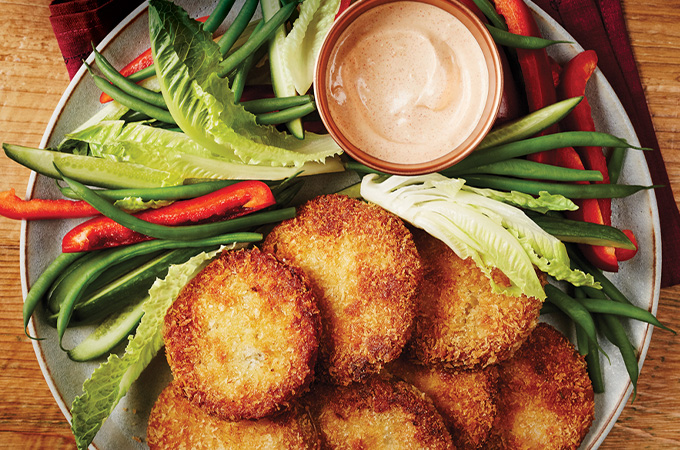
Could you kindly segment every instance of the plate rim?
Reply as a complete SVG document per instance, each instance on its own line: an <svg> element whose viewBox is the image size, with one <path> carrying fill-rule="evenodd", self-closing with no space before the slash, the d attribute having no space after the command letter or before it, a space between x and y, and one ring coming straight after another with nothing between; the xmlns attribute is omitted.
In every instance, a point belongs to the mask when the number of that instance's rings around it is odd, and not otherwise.
<svg viewBox="0 0 680 450"><path fill-rule="evenodd" d="M653 291L651 295L651 312L656 314L659 302L662 256L661 252L659 214L656 198L652 191L649 196L654 248L654 270ZM51 137L68 101L77 85L81 82L88 69L83 65L72 79L60 99L47 125L40 143L40 148L45 148ZM56 402L70 425L72 420L69 406L56 385L46 361L40 341L31 340L37 360L44 378ZM610 414L605 426L600 428L587 447L581 448L597 449L606 438L617 421L633 391L632 383L628 380L627 387L616 403L616 407ZM20 233L20 270L22 294L24 301L28 290L28 272L27 242L30 223L22 219ZM147 10L149 1L145 1L116 26L97 46L97 50L101 52L115 39L136 19ZM525 0L532 12L555 29L568 36L577 50L583 50L576 40L557 22L531 0ZM637 142L630 143L639 144L636 133L628 115L615 92L604 75L600 71L601 82L608 91L607 94L617 103L625 119L624 124ZM638 370L641 371L651 340L654 326L646 325L641 344L638 348ZM29 177L26 193L27 200L33 196L38 174L32 171ZM34 336L36 332L32 316L28 326L29 333ZM651 180L648 163L644 162L645 175ZM90 54L86 61L92 63L95 55ZM94 441L89 448L98 448Z"/></svg>

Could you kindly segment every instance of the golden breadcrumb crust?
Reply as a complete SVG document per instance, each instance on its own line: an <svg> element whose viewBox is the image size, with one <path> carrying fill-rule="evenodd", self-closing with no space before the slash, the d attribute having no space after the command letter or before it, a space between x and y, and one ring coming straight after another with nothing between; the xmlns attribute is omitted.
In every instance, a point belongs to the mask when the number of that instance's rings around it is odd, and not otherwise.
<svg viewBox="0 0 680 450"><path fill-rule="evenodd" d="M421 278L421 263L410 232L399 218L375 205L341 195L329 195L315 198L299 208L297 217L284 222L275 227L265 240L263 248L289 264L299 267L310 278L322 317L322 335L319 352L320 372L331 382L344 385L361 380L380 370L383 364L397 358L409 336L415 311L414 294Z"/></svg>
<svg viewBox="0 0 680 450"><path fill-rule="evenodd" d="M429 398L410 384L374 375L362 383L353 383L347 386L327 385L313 385L311 392L306 398L310 405L310 411L320 433L323 449L449 449L454 447L442 419Z"/></svg>
<svg viewBox="0 0 680 450"><path fill-rule="evenodd" d="M522 295L518 297L494 292L490 281L471 259L462 260L443 242L420 230L414 230L414 239L424 265L424 279L418 291L418 310L409 353L423 364L432 365L436 364L449 368L482 368L509 358L523 342L537 324L542 304L540 300ZM493 270L494 282L500 285L509 285L508 279L498 270Z"/></svg>
<svg viewBox="0 0 680 450"><path fill-rule="evenodd" d="M492 365L480 370L464 370L454 371L414 364L402 357L387 366L389 373L413 385L431 398L435 406L443 418L455 446L459 449L474 449L483 448L495 419L497 410L498 392L497 386L498 374L498 366Z"/></svg>
<svg viewBox="0 0 680 450"><path fill-rule="evenodd" d="M489 441L491 448L536 449L577 449L587 433L594 419L594 395L584 359L567 339L550 325L541 322L513 358L500 365L499 380L499 401L498 412Z"/></svg>
<svg viewBox="0 0 680 450"><path fill-rule="evenodd" d="M301 272L254 248L250 250L226 251L212 262L184 287L166 315L163 333L168 363L178 384L192 402L209 413L230 420L262 418L284 408L308 386L312 379L318 346L319 320L317 305L307 281Z"/></svg>
<svg viewBox="0 0 680 450"><path fill-rule="evenodd" d="M302 407L294 406L275 417L256 420L226 421L208 414L200 408L194 405L185 397L177 384L172 382L161 394L155 403L150 415L147 430L147 442L151 450L162 449L177 450L212 449L320 449L320 441L309 415Z"/></svg>

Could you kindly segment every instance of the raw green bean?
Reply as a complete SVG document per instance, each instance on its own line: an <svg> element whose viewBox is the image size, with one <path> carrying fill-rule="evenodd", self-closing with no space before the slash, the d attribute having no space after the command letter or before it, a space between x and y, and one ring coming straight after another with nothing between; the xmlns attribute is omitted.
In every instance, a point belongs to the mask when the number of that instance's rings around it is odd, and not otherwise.
<svg viewBox="0 0 680 450"><path fill-rule="evenodd" d="M633 401L636 395L637 383L639 371L638 362L635 349L630 342L623 327L617 317L605 314L597 316L599 327L607 337L615 346L619 348L625 366L633 386Z"/></svg>
<svg viewBox="0 0 680 450"><path fill-rule="evenodd" d="M548 301L553 304L569 317L574 322L582 328L592 343L597 343L596 327L592 316L584 306L576 300L566 294L556 287L549 284L544 287Z"/></svg>
<svg viewBox="0 0 680 450"><path fill-rule="evenodd" d="M566 219L559 217L553 217L527 211L527 215L538 225L545 231L564 242L570 242L630 249L635 249L634 245L626 235L621 231L614 227L593 223Z"/></svg>
<svg viewBox="0 0 680 450"><path fill-rule="evenodd" d="M597 268L591 263L584 258L576 248L568 245L567 249L570 260L576 267L585 272L592 275L595 280L601 284L603 290L599 290L587 287L582 288L588 297L597 298L610 298L616 302L631 304L627 297Z"/></svg>
<svg viewBox="0 0 680 450"><path fill-rule="evenodd" d="M560 121L576 107L583 97L576 97L567 99L542 108L514 121L504 124L492 131L485 137L477 148L477 150L494 146L527 138L535 135L546 128Z"/></svg>
<svg viewBox="0 0 680 450"><path fill-rule="evenodd" d="M122 262L141 255L156 251L174 248L204 247L230 244L240 242L255 242L261 240L262 235L257 233L242 232L223 235L207 239L188 241L179 241L161 240L147 241L132 245L103 251L102 256L95 263L81 266L77 276L72 280L72 286L61 307L57 319L57 329L60 347L65 350L62 344L63 337L74 310L75 305L88 285L112 264Z"/></svg>
<svg viewBox="0 0 680 450"><path fill-rule="evenodd" d="M550 314L561 313L561 310L551 303L546 301L547 302L544 302L541 308L540 313L542 315L546 314Z"/></svg>
<svg viewBox="0 0 680 450"><path fill-rule="evenodd" d="M223 77L228 74L240 64L252 53L265 43L278 27L286 21L296 7L298 2L296 1L282 7L270 20L266 21L258 33L253 33L246 43L223 60L219 65L218 76Z"/></svg>
<svg viewBox="0 0 680 450"><path fill-rule="evenodd" d="M588 354L590 350L591 345L588 337L584 329L579 324L574 324L575 328L577 345L578 350L580 355L584 356Z"/></svg>
<svg viewBox="0 0 680 450"><path fill-rule="evenodd" d="M486 24L486 26L490 33L496 44L511 48L532 49L543 49L554 44L565 43L573 43L569 41L562 41L550 40L539 37L520 35L500 29L492 25Z"/></svg>
<svg viewBox="0 0 680 450"><path fill-rule="evenodd" d="M612 149L608 159L607 168L610 180L610 183L616 183L621 173L627 149L623 148L615 148Z"/></svg>
<svg viewBox="0 0 680 450"><path fill-rule="evenodd" d="M93 51L95 56L95 60L99 68L104 75L111 83L122 91L131 96L156 107L167 110L167 105L161 93L153 91L130 81L116 70L103 55L102 55L93 47Z"/></svg>
<svg viewBox="0 0 680 450"><path fill-rule="evenodd" d="M600 363L599 350L599 345L594 345L588 342L588 350L585 354L585 358L588 372L595 393L600 393L604 392L604 382ZM585 294L582 289L576 288L574 291L574 298L580 301L585 298ZM577 341L579 345L579 351L581 351L581 342L579 339L579 328L576 324L577 337Z"/></svg>
<svg viewBox="0 0 680 450"><path fill-rule="evenodd" d="M109 200L121 200L129 197L136 198L140 198L144 201L157 200L174 200L194 198L210 193L222 188L239 182L239 180L216 180L192 184L152 188L96 190L98 195ZM62 194L68 198L81 199L70 187L60 187Z"/></svg>
<svg viewBox="0 0 680 450"><path fill-rule="evenodd" d="M493 5L487 0L473 0L476 5L493 25L499 29L507 31L508 27L503 17L498 13Z"/></svg>
<svg viewBox="0 0 680 450"><path fill-rule="evenodd" d="M38 304L53 284L68 267L84 255L84 252L76 253L62 253L53 260L32 285L26 296L23 307L23 311L24 331L27 337L34 339L39 339L29 335L27 330L28 324L33 313Z"/></svg>
<svg viewBox="0 0 680 450"><path fill-rule="evenodd" d="M381 175L389 175L384 172L382 172L376 169L371 168L361 163L351 160L347 160L349 161L344 162L344 165L347 170L352 170L361 173L365 174L370 173Z"/></svg>
<svg viewBox="0 0 680 450"><path fill-rule="evenodd" d="M267 113L277 111L296 106L300 106L312 102L314 100L312 95L295 95L297 96L281 97L265 98L247 101L240 103L246 110L253 114Z"/></svg>
<svg viewBox="0 0 680 450"><path fill-rule="evenodd" d="M155 66L151 65L132 74L126 77L129 81L134 82L141 81L156 75Z"/></svg>
<svg viewBox="0 0 680 450"><path fill-rule="evenodd" d="M608 299L589 298L585 298L579 301L590 313L611 314L618 316L625 317L648 323L665 330L677 334L675 331L665 326L650 312L634 305L616 302Z"/></svg>
<svg viewBox="0 0 680 450"><path fill-rule="evenodd" d="M316 110L316 106L314 102L309 102L302 105L290 107L279 111L263 114L256 116L257 122L262 125L274 125L288 122L305 116L315 111Z"/></svg>
<svg viewBox="0 0 680 450"><path fill-rule="evenodd" d="M169 111L150 104L126 93L103 78L93 74L89 66L87 66L96 86L112 98L128 108L141 112L159 121L171 124L176 124Z"/></svg>
<svg viewBox="0 0 680 450"><path fill-rule="evenodd" d="M223 56L227 54L239 37L247 27L255 12L259 3L259 0L246 0L236 17L228 29L220 39L218 43L220 51Z"/></svg>
<svg viewBox="0 0 680 450"><path fill-rule="evenodd" d="M509 159L471 168L460 172L461 177L467 174L491 174L512 176L522 178L573 182L576 181L603 181L602 173L596 170L585 170L568 168L517 158Z"/></svg>
<svg viewBox="0 0 680 450"><path fill-rule="evenodd" d="M216 31L229 13L235 2L235 0L220 0L213 11L203 25L203 30L208 32L212 34Z"/></svg>
<svg viewBox="0 0 680 450"><path fill-rule="evenodd" d="M231 88L234 93L235 102L240 102L245 85L247 76L255 63L263 58L268 52L267 48L261 47L246 57L241 64L239 64L233 77L228 78L232 80ZM259 21L254 30L253 29L253 34L258 33L264 24L264 21Z"/></svg>
<svg viewBox="0 0 680 450"><path fill-rule="evenodd" d="M560 194L568 198L573 199L616 198L621 198L629 196L642 190L652 189L658 186L623 185L615 184L584 184L552 183L506 177L491 175L470 175L465 177L467 184L471 186L501 190L506 191L516 191L534 195L539 195L543 190L552 194Z"/></svg>
<svg viewBox="0 0 680 450"><path fill-rule="evenodd" d="M588 146L599 147L618 147L637 148L622 139L607 133L574 131L557 133L524 139L506 143L491 147L478 148L472 153L460 162L442 172L454 174L479 166L532 154L547 150L568 147L584 147Z"/></svg>
<svg viewBox="0 0 680 450"><path fill-rule="evenodd" d="M63 176L64 181L83 199L104 215L118 223L132 230L154 238L183 241L206 238L228 232L239 230L245 227L254 226L281 220L294 216L294 211L279 210L252 214L242 217L211 223L196 225L172 226L159 225L145 221L118 209L106 200L98 196L94 191L67 177Z"/></svg>
<svg viewBox="0 0 680 450"><path fill-rule="evenodd" d="M59 310L61 298L63 297L63 291L66 289L62 283L81 265L86 264L98 255L98 251L93 251L91 252L85 252L83 256L78 259L63 270L57 279L51 285L46 297L46 305L49 311L56 312Z"/></svg>

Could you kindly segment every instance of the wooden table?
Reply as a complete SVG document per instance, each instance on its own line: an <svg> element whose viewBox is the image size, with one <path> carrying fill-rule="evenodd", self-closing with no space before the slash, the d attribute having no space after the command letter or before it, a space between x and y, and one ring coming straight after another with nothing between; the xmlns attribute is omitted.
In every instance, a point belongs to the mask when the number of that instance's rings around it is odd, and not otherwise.
<svg viewBox="0 0 680 450"><path fill-rule="evenodd" d="M0 218L0 394L0 446L12 448L72 448L74 444L68 424L53 399L37 363L32 346L22 331L22 302L19 268L19 222ZM49 22L48 0L27 2L0 0L0 141L30 146L38 145L49 118L69 80ZM624 0L624 9L636 57L660 144L674 189L676 199L680 199L680 29L680 0ZM602 448L680 448L680 337L656 330L639 381L637 401L627 406ZM29 171L6 158L3 154L0 158L0 191L14 188L20 197L25 194ZM659 319L676 330L680 330L680 287L662 289L658 314Z"/></svg>

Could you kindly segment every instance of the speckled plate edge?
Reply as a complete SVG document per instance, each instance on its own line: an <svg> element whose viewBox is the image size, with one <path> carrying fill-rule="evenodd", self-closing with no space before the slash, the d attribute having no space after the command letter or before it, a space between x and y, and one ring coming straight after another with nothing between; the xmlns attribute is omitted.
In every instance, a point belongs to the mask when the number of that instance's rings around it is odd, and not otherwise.
<svg viewBox="0 0 680 450"><path fill-rule="evenodd" d="M641 238L648 240L647 262L651 256L652 264L646 267L647 283L642 296L629 286L626 294L635 299L636 303L656 313L659 298L661 251L659 221L655 196L648 191L636 195L643 207L640 212L647 221L639 219L638 215L626 215L626 208L619 208L615 205L615 222L628 225L632 220L646 230L651 226L652 231ZM597 397L596 401L600 407L596 413L596 420L581 448L595 449L602 443L619 416L632 392L632 387L622 366L612 366L607 370L608 380L614 375L620 382L613 387L608 386L608 393ZM612 88L599 72L594 77L596 88L590 82L588 87L596 92L595 101L591 101L599 129L606 129L636 144L638 141L632 126ZM45 348L45 341L33 341L36 356L47 383L59 407L70 422L69 404L63 391L63 379L57 382L60 370L53 370L53 364L47 362L46 354L55 350ZM95 440L94 448L120 448L131 444L143 447L137 440L131 440L121 430L111 430L131 420L125 417L117 421L121 409L127 412L125 405L119 405L111 419L106 423ZM86 83L85 69L81 68L64 93L47 127L40 146L45 147L59 135L58 129L65 120L62 114L72 101L73 93L82 83ZM49 259L44 257L30 258L29 235L41 234L22 221L20 243L20 258L22 289L25 298L30 272L39 273L41 268L29 270L33 261L40 259L43 267ZM146 4L142 4L104 39L97 49L106 53L111 44L121 38L127 38L126 31L146 13ZM628 325L628 331L639 352L639 366L642 366L651 339L652 327L635 322ZM537 16L540 27L547 37L574 41L563 28L531 2L527 2ZM633 171L623 172L624 180L632 178L638 183L651 184L651 179L643 156L636 152L630 152L627 168L635 166ZM551 53L559 62L583 49L576 43L552 48ZM40 178L34 172L30 178L26 197L31 197L39 188ZM147 382L154 377L149 372L164 371L163 361L155 361L142 377ZM29 329L32 334L37 334L45 326L37 326L32 319ZM573 336L573 332L558 323L554 323L564 332ZM605 350L614 357L618 356L614 348L605 346ZM140 48L138 44L129 48L132 54ZM640 273L635 267L624 272ZM79 392L82 383L79 379L76 383ZM70 123L66 130L74 128ZM69 224L62 228L68 230ZM166 373L161 378L168 378Z"/></svg>

